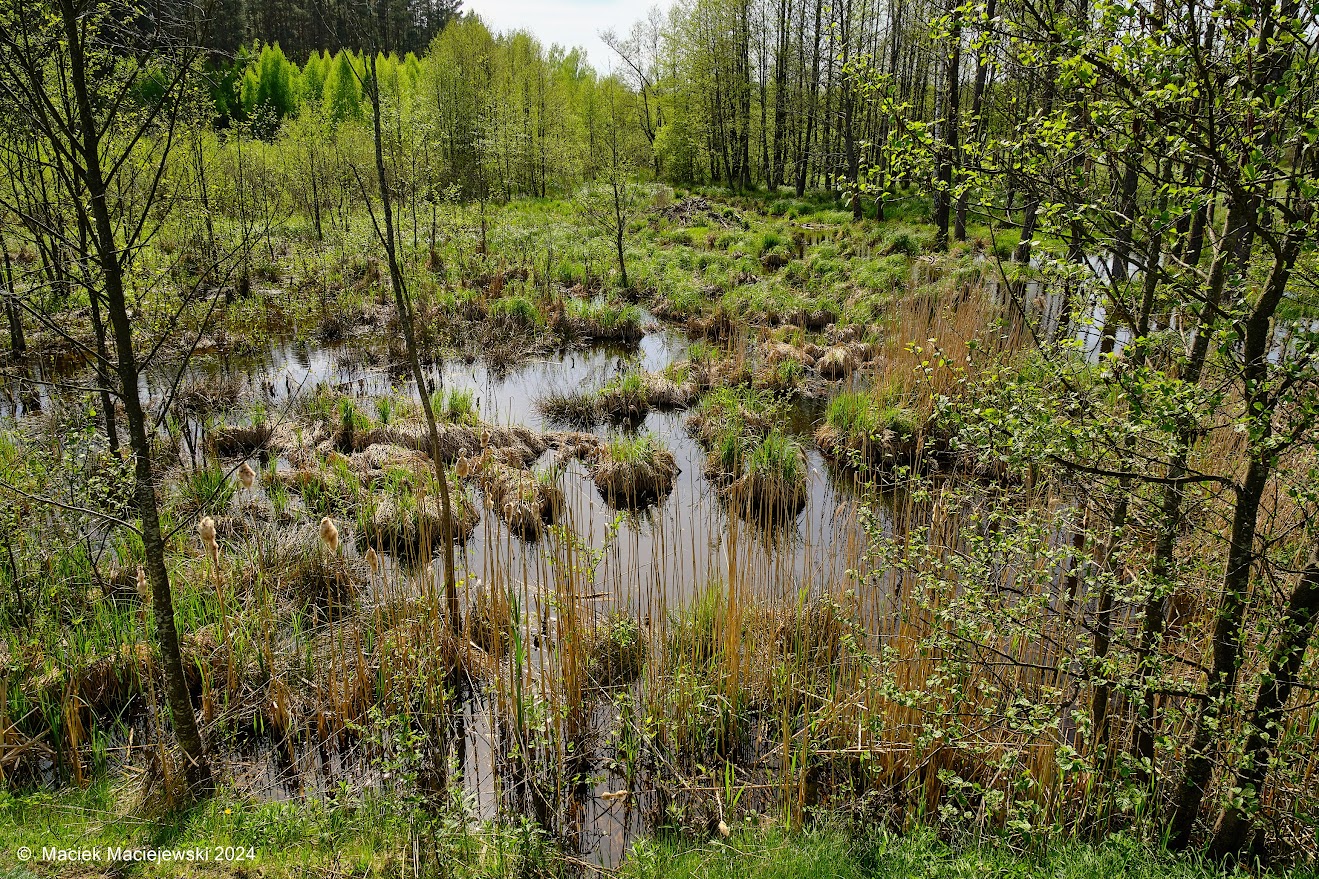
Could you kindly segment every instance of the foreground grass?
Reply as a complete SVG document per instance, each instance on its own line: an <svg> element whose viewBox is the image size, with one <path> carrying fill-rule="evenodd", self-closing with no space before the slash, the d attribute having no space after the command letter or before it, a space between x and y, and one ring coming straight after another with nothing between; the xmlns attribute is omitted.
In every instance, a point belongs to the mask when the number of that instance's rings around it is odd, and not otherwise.
<svg viewBox="0 0 1319 879"><path fill-rule="evenodd" d="M529 824L474 830L458 807L438 814L421 814L404 796L350 795L346 789L337 797L323 800L249 802L224 793L193 809L148 818L141 805L140 785L121 786L102 781L87 790L12 796L0 792L0 879L44 879L48 877L234 877L272 879L309 876L358 876L436 875L475 878L534 874L556 863L544 834ZM115 849L203 853L195 860L105 863ZM47 861L44 850L101 851L103 862Z"/></svg>
<svg viewBox="0 0 1319 879"><path fill-rule="evenodd" d="M101 781L85 791L0 796L0 878L19 879L53 876L234 877L276 879L307 876L396 876L493 877L586 875L580 861L558 855L546 836L528 823L494 828L466 821L458 804L445 816L422 815L402 797L349 797L298 802L249 803L224 794L197 808L156 818L135 816L136 789ZM994 838L953 846L924 830L899 837L879 830L859 835L832 828L796 831L772 825L737 827L729 838L698 841L662 837L638 841L617 875L631 879L935 879L1120 879L1203 879L1251 875L1244 871L1226 871L1192 859L1174 858L1128 836L1116 835L1098 844L1048 841L1026 850ZM115 848L211 852L207 861L175 863L50 863L42 860L42 848L108 851ZM30 860L19 860L22 846L33 851ZM1298 870L1286 875L1314 877L1314 871Z"/></svg>
<svg viewBox="0 0 1319 879"><path fill-rule="evenodd" d="M1119 835L1094 845L1077 842L1049 842L1030 852L993 838L967 845L949 845L927 830L899 836L879 831L862 838L832 830L790 832L776 826L733 833L730 838L696 845L650 840L639 843L623 873L634 879L856 879L999 879L1196 879L1251 875L1239 870L1229 871L1190 859L1174 858L1130 837Z"/></svg>

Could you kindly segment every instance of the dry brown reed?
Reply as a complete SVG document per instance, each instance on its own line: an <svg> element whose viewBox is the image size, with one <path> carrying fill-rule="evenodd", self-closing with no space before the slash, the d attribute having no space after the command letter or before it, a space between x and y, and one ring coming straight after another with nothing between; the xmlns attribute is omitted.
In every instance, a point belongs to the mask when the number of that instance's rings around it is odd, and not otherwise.
<svg viewBox="0 0 1319 879"><path fill-rule="evenodd" d="M209 447L214 454L228 458L250 456L267 449L271 443L276 430L269 423L218 427L206 434Z"/></svg>
<svg viewBox="0 0 1319 879"><path fill-rule="evenodd" d="M424 549L442 542L445 533L444 520L438 498L429 494L414 498L400 498L387 493L375 501L369 531L365 536L368 541L381 546L384 551L414 558ZM451 493L453 540L458 543L466 543L471 537L479 520L479 512L467 493L457 491Z"/></svg>
<svg viewBox="0 0 1319 879"><path fill-rule="evenodd" d="M610 503L623 506L635 506L644 504L667 495L671 489L678 472L675 458L670 450L660 447L652 448L620 459L614 456L607 444L591 468L593 481Z"/></svg>
<svg viewBox="0 0 1319 879"><path fill-rule="evenodd" d="M507 465L499 460L487 450L480 460L476 478L490 506L515 534L528 538L540 535L546 525L554 522L563 502L562 490L546 476Z"/></svg>

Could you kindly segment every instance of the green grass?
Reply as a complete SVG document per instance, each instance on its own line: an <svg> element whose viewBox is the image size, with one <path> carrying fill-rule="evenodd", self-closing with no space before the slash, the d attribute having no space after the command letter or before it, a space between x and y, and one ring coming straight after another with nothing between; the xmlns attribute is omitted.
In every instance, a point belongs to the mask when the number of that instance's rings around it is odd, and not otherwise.
<svg viewBox="0 0 1319 879"><path fill-rule="evenodd" d="M608 302L595 302L587 300L570 300L566 307L566 315L592 337L600 339L613 339L634 340L640 338L642 334L641 328L642 318L640 309L633 305L620 305Z"/></svg>
<svg viewBox="0 0 1319 879"><path fill-rule="evenodd" d="M512 296L496 300L490 307L489 314L491 320L502 319L515 325L526 326L533 326L541 322L541 315L534 303L528 298L524 296Z"/></svg>
<svg viewBox="0 0 1319 879"><path fill-rule="evenodd" d="M892 404L876 397L872 391L842 392L830 400L826 413L826 423L850 437L875 437L888 429L900 437L908 437L914 434L917 428L915 417L910 409Z"/></svg>
<svg viewBox="0 0 1319 879"><path fill-rule="evenodd" d="M657 454L664 449L662 442L653 433L647 432L636 435L617 434L610 436L606 442L606 454L609 459L620 464L647 466L653 465Z"/></svg>
<svg viewBox="0 0 1319 879"><path fill-rule="evenodd" d="M432 395L431 404L437 419L449 423L475 425L479 420L479 410L474 390L465 388L455 388L448 391L437 391Z"/></svg>
<svg viewBox="0 0 1319 879"><path fill-rule="evenodd" d="M770 431L753 449L747 459L747 471L762 479L768 479L784 485L799 485L806 480L806 468L801 445L797 440L775 428Z"/></svg>
<svg viewBox="0 0 1319 879"><path fill-rule="evenodd" d="M422 874L477 878L532 874L557 861L544 833L525 823L494 828L470 823L459 805L448 804L437 813L419 810L414 799L385 793L339 791L333 798L257 803L225 792L200 806L146 820L134 816L141 785L118 787L102 780L85 790L15 795L0 791L0 878L21 879L50 876L235 877L263 877L267 879L336 875L366 877L412 875L414 850L420 853ZM187 850L199 848L213 853L207 863L123 864L124 870L108 873L104 863L81 866L41 863L42 847L88 850L113 848ZM251 860L216 860L216 848L239 847ZM24 846L34 853L30 861L20 861L17 852Z"/></svg>
<svg viewBox="0 0 1319 879"><path fill-rule="evenodd" d="M40 863L41 848L105 849L112 847L179 850L233 846L251 850L254 860L194 864L146 864L129 866L117 875L152 877L258 877L282 879L309 875L375 877L412 875L412 833L419 837L422 875L476 877L560 875L569 868L543 833L526 823L498 827L466 821L460 806L447 803L438 813L422 810L409 800L347 791L326 799L273 802L246 801L226 792L200 806L145 821L131 814L140 786L118 787L102 780L85 790L17 795L0 792L0 876L15 879L60 875L105 875L104 871ZM1252 874L1223 870L1192 858L1176 858L1134 838L1118 834L1099 844L988 837L978 843L950 844L923 830L900 837L881 830L850 831L833 826L791 831L776 823L765 827L736 825L726 840L713 833L700 841L668 835L636 841L617 875L626 879L954 879L1211 879ZM16 853L23 846L36 853L34 861L20 862ZM1302 869L1288 874L1299 878L1316 875Z"/></svg>
<svg viewBox="0 0 1319 879"><path fill-rule="evenodd" d="M886 879L1006 879L1195 879L1250 874L1225 871L1195 860L1175 858L1129 837L1115 836L1100 844L1046 842L1029 849L992 838L977 844L949 845L927 831L899 837L879 830L860 837L830 829L790 832L776 826L765 829L735 830L730 838L700 843L670 839L650 840L639 843L621 874L632 879Z"/></svg>
<svg viewBox="0 0 1319 879"><path fill-rule="evenodd" d="M179 483L180 505L182 513L198 515L216 514L228 508L236 492L236 485L218 465L211 465L185 472Z"/></svg>

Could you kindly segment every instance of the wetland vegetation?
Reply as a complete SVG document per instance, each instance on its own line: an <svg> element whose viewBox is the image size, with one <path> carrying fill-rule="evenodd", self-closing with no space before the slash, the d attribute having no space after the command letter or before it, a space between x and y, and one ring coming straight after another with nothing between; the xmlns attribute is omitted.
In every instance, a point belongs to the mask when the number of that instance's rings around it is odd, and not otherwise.
<svg viewBox="0 0 1319 879"><path fill-rule="evenodd" d="M449 3L349 5L317 44L246 43L291 27L242 11L239 42L214 8L0 0L0 210L7 328L0 404L0 866L14 876L64 875L65 865L17 860L19 846L252 847L257 862L212 864L184 875L758 876L1211 875L1314 870L1319 824L1319 562L1319 337L1314 320L1319 152L1314 12L1285 4L888 3L695 0L609 37L623 73L606 76L526 33L496 34Z"/></svg>

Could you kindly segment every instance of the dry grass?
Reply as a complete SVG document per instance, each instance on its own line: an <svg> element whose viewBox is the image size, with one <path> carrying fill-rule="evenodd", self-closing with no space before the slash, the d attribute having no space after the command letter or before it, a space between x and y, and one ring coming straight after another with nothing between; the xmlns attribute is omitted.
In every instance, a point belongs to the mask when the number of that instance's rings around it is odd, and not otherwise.
<svg viewBox="0 0 1319 879"><path fill-rule="evenodd" d="M417 497L385 493L375 498L370 507L365 537L369 544L404 557L413 558L444 540L445 526L440 498L432 494ZM450 498L454 541L461 544L470 540L479 521L479 512L466 491L451 491Z"/></svg>
<svg viewBox="0 0 1319 879"><path fill-rule="evenodd" d="M678 472L675 457L652 433L635 437L615 436L601 447L591 467L592 478L604 497L612 504L625 507L645 506L667 495L671 489Z"/></svg>
<svg viewBox="0 0 1319 879"><path fill-rule="evenodd" d="M608 420L616 422L637 421L653 410L661 411L685 408L695 401L702 387L693 377L679 382L665 374L640 371L633 371L620 376L599 389L546 394L538 400L537 406L546 417L567 424L590 426Z"/></svg>
<svg viewBox="0 0 1319 879"><path fill-rule="evenodd" d="M538 537L547 525L555 521L564 505L562 491L552 479L552 474L540 474L510 466L498 460L492 455L487 455L476 465L476 479L487 499L487 503L515 534L529 539Z"/></svg>
<svg viewBox="0 0 1319 879"><path fill-rule="evenodd" d="M549 440L543 435L531 429L519 426L507 426L452 424L438 425L439 444L438 457L444 464L451 464L461 457L478 455L485 447L497 452L506 463L517 462L516 466L527 466L538 458L549 446ZM428 430L423 424L398 424L372 428L354 433L353 449L358 452L375 445L394 446L421 452L435 458Z"/></svg>
<svg viewBox="0 0 1319 879"><path fill-rule="evenodd" d="M208 446L213 453L225 458L247 457L267 449L275 430L267 423L222 427L211 431L207 436Z"/></svg>
<svg viewBox="0 0 1319 879"><path fill-rule="evenodd" d="M316 526L309 526L279 530L257 544L263 551L260 567L270 586L293 601L299 608L322 611L332 614L340 613L354 601L367 576L364 560L327 549Z"/></svg>

